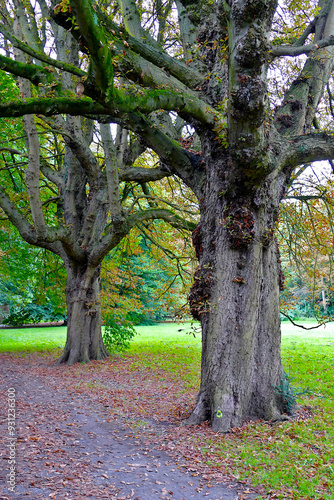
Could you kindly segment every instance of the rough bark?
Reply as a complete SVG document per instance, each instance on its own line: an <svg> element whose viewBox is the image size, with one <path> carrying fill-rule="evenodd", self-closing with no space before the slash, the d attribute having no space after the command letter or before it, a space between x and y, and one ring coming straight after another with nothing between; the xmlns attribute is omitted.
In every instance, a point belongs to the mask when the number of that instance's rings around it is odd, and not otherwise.
<svg viewBox="0 0 334 500"><path fill-rule="evenodd" d="M77 362L88 362L91 360L99 360L103 359L109 355L103 343L101 328L101 316L100 293L101 289L99 268L93 269L71 263L67 263L67 270L66 300L67 304L67 338L64 350L58 362L61 363L73 364Z"/></svg>
<svg viewBox="0 0 334 500"><path fill-rule="evenodd" d="M254 418L277 419L284 408L273 387L279 386L281 379L279 294L282 277L278 247L274 237L274 230L277 219L280 199L283 193L284 175L269 178L251 195L242 196L240 192L235 196L230 196L224 190L230 170L228 156L220 154L219 158L206 167L207 181L204 187L200 224L193 233L193 239L199 261L199 265L189 299L193 316L202 323L202 361L201 386L195 408L187 423L194 424L210 419L214 430L224 432L246 420Z"/></svg>

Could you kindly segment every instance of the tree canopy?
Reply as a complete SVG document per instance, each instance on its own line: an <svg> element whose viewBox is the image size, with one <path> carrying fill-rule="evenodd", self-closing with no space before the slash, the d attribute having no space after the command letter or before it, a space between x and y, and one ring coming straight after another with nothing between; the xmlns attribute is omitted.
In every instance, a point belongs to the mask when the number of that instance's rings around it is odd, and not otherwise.
<svg viewBox="0 0 334 500"><path fill-rule="evenodd" d="M307 168L308 176L304 172L300 179L296 179L288 191L281 209L278 233L283 266L285 270L285 288L282 298L282 312L288 316L309 316L316 317L319 322L328 321L333 318L333 201L333 181L321 172L317 172L315 167Z"/></svg>

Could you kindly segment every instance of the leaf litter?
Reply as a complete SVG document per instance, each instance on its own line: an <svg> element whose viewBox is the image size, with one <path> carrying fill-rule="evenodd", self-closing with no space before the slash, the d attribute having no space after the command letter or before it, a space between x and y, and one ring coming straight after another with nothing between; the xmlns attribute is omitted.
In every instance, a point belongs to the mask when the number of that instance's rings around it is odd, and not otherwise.
<svg viewBox="0 0 334 500"><path fill-rule="evenodd" d="M49 353L18 354L0 354L2 369L1 415L5 415L7 387L16 388L16 493L11 493L6 486L6 475L8 471L8 447L6 451L6 419L1 419L2 453L0 459L3 463L0 499L22 498L66 500L92 499L143 500L167 499L180 500L203 499L212 500L245 500L258 498L263 489L256 489L230 475L225 463L221 468L207 466L200 446L194 446L190 439L190 435L213 432L206 424L192 428L181 426L182 420L187 416L196 395L195 391L184 391L182 385L158 370L147 373L132 370L130 359L112 358L86 365L58 366L53 364Z"/></svg>

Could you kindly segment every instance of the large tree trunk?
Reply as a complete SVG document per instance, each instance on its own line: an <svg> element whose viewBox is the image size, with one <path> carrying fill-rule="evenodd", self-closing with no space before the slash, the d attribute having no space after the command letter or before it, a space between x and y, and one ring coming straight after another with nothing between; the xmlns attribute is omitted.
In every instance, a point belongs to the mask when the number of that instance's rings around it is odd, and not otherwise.
<svg viewBox="0 0 334 500"><path fill-rule="evenodd" d="M195 408L187 423L196 424L209 419L214 430L225 432L249 419L277 419L282 411L282 404L274 388L280 384L283 373L280 354L280 329L279 294L282 277L278 247L273 237L284 178L272 174L254 191L238 184L238 178L230 190L225 192L225 181L233 175L227 157L219 164L207 165L208 180L204 187L201 222L192 236L199 260L199 266L189 298L193 316L202 322L202 367L201 386Z"/></svg>
<svg viewBox="0 0 334 500"><path fill-rule="evenodd" d="M67 265L67 277L66 294L68 321L67 326L67 341L62 355L57 362L71 364L78 362L88 362L91 360L101 360L109 355L103 343L101 328L100 281L100 268L93 269L80 266L73 263Z"/></svg>

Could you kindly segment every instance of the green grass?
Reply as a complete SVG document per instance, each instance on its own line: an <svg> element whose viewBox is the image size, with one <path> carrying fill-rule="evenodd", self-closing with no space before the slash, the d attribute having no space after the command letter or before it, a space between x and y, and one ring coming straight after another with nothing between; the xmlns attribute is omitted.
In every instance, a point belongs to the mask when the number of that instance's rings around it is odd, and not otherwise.
<svg viewBox="0 0 334 500"><path fill-rule="evenodd" d="M300 402L311 407L314 415L312 419L281 424L270 428L265 424L251 425L239 433L239 442L228 438L220 444L221 455L231 452L235 472L241 478L252 477L253 484L261 484L273 489L286 489L286 496L278 496L278 498L300 499L334 499L334 493L334 402L333 376L334 372L334 340L333 327L327 327L324 331L299 333L289 331L283 335L282 356L285 369L294 379L292 383L301 388L308 388L314 393L304 398Z"/></svg>
<svg viewBox="0 0 334 500"><path fill-rule="evenodd" d="M0 329L0 352L12 352L19 351L37 352L49 350L55 348L62 347L65 345L66 337L66 327L44 327L42 328L30 328Z"/></svg>
<svg viewBox="0 0 334 500"><path fill-rule="evenodd" d="M193 445L202 448L206 455L208 465L214 466L225 462L229 470L239 479L250 481L255 485L264 485L268 491L280 491L274 498L285 498L291 500L334 500L334 494L334 363L334 323L309 331L297 328L290 323L282 322L282 359L286 371L293 379L291 384L302 390L308 388L312 392L299 401L300 404L308 406L312 413L313 417L270 426L262 422L251 423L233 433L224 436L206 437L201 434L198 438L194 432ZM150 327L138 327L139 334L132 345L131 354L138 356L133 363L134 369L138 368L159 366L172 376L181 377L186 383L186 387L198 389L199 380L200 352L200 337L180 334L175 325L166 324ZM302 321L303 325L309 327L315 324L310 321Z"/></svg>
<svg viewBox="0 0 334 500"><path fill-rule="evenodd" d="M270 426L263 422L255 422L244 426L227 435L208 434L199 436L194 432L192 438L195 446L202 448L208 464L214 466L225 463L231 473L242 480L264 485L268 491L280 491L273 498L283 498L291 500L334 500L334 390L333 386L334 374L334 324L329 324L316 330L304 331L286 322L282 323L282 356L285 370L293 379L293 385L302 389L309 388L312 393L303 398L300 403L309 406L312 412L312 418L293 421ZM190 324L178 325L169 323L157 325L137 327L138 334L132 342L130 350L124 355L132 370L159 370L159 376L174 380L182 380L186 389L197 390L199 383L200 353L201 343L199 334L194 338L191 334L186 335L184 331L190 331ZM0 330L0 351L45 351L64 345L66 332L64 327L51 328L13 329ZM310 322L302 324L311 326Z"/></svg>
<svg viewBox="0 0 334 500"><path fill-rule="evenodd" d="M149 326L140 326L136 328L138 334L134 339L127 354L135 356L135 360L132 363L132 369L149 369L153 370L159 368L166 372L166 378L174 378L178 379L181 377L186 388L193 389L197 389L199 384L200 358L201 341L199 332L195 332L195 338L192 334L193 330L190 322L182 324L167 323Z"/></svg>

